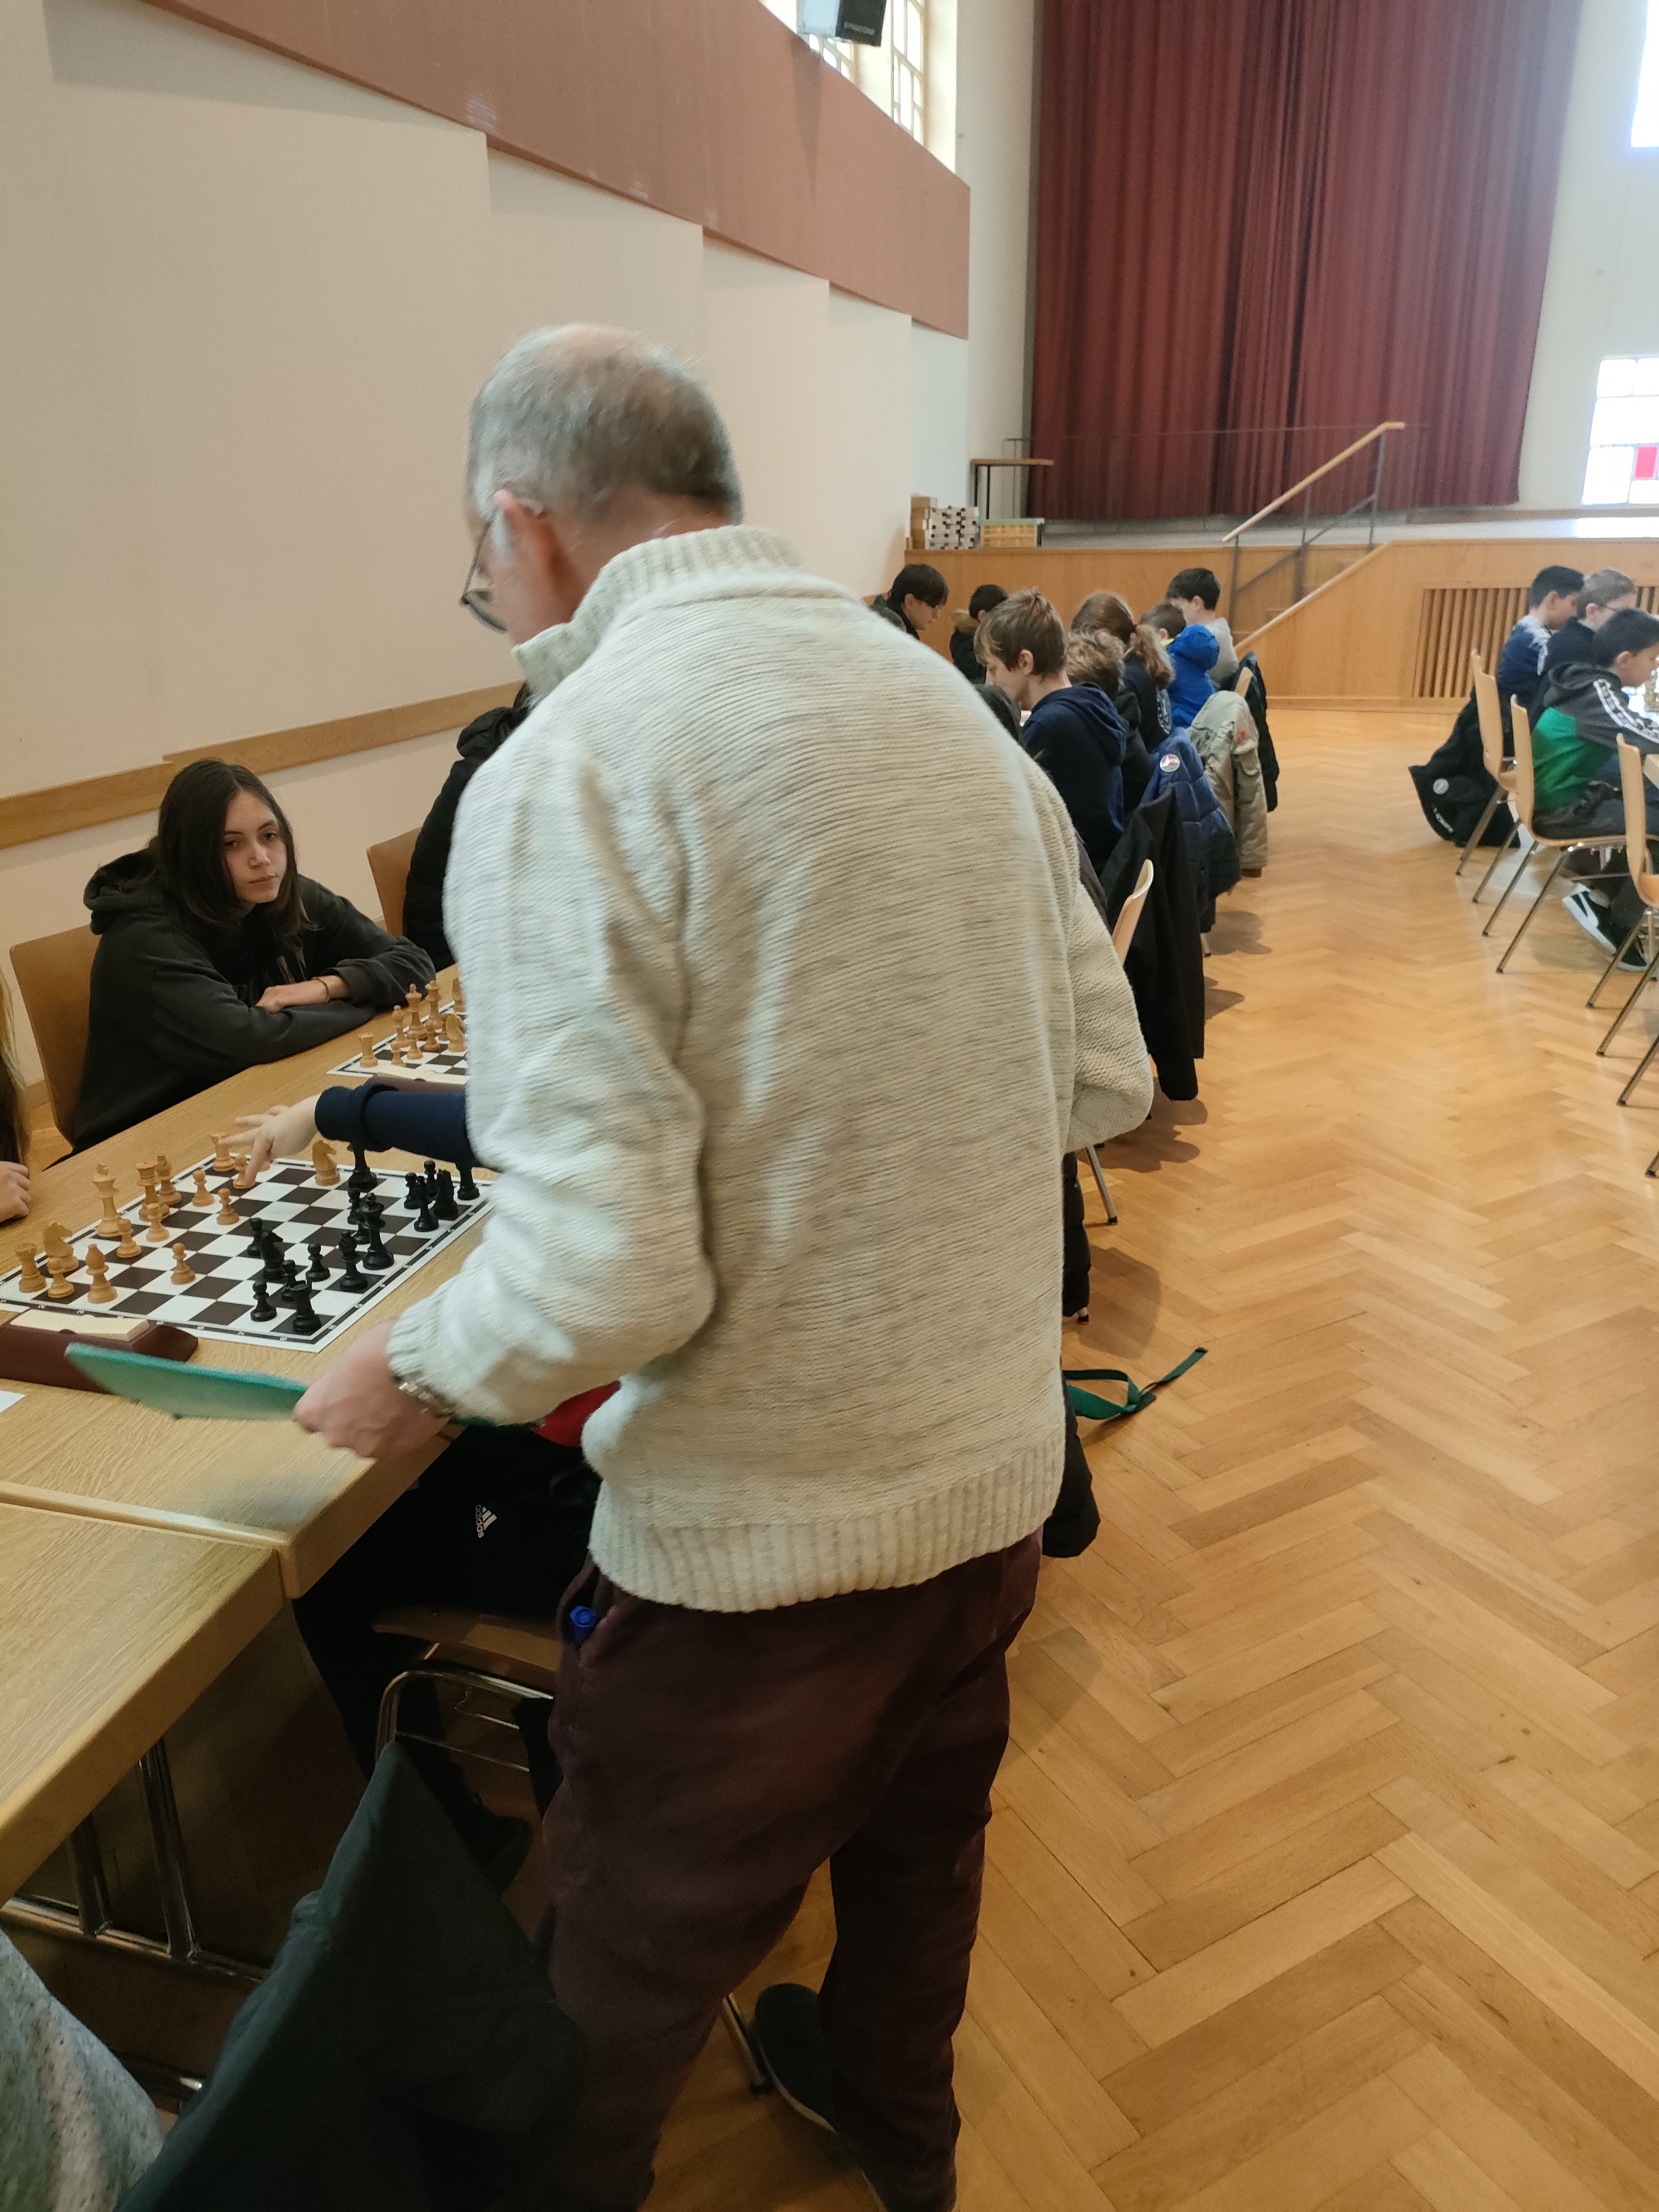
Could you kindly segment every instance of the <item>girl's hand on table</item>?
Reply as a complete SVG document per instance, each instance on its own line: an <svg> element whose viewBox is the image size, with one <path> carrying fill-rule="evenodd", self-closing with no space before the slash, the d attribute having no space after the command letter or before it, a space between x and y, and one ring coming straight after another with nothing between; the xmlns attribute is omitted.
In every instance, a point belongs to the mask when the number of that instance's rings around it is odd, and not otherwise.
<svg viewBox="0 0 1659 2212"><path fill-rule="evenodd" d="M293 1106L278 1105L260 1115L237 1117L237 1137L248 1145L248 1164L240 1181L240 1188L247 1188L273 1158L302 1158L318 1135L315 1116L316 1095Z"/></svg>
<svg viewBox="0 0 1659 2212"><path fill-rule="evenodd" d="M30 1180L27 1168L21 1164L0 1160L0 1221L8 1221L21 1218L28 1212L30 1202Z"/></svg>

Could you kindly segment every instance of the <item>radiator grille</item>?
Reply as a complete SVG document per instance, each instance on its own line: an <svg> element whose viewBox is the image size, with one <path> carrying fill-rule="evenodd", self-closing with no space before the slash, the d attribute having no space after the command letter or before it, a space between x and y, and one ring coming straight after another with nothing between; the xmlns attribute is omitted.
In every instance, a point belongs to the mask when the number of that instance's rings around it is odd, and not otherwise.
<svg viewBox="0 0 1659 2212"><path fill-rule="evenodd" d="M1415 664L1414 697L1425 700L1460 700L1468 696L1471 687L1470 652L1479 652L1487 670L1495 671L1498 657L1510 629L1526 610L1527 586L1521 584L1506 586L1455 586L1423 590ZM1638 587L1638 605L1654 612L1659 586Z"/></svg>

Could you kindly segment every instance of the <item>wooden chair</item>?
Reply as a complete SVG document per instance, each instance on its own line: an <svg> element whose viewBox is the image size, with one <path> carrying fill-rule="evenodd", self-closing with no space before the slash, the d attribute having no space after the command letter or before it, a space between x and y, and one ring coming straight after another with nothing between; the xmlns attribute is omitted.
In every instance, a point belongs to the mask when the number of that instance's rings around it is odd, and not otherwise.
<svg viewBox="0 0 1659 2212"><path fill-rule="evenodd" d="M88 1038L91 973L98 940L87 926L12 946L9 957L40 1054L55 1124L71 1144Z"/></svg>
<svg viewBox="0 0 1659 2212"><path fill-rule="evenodd" d="M1151 858L1145 860L1133 890L1122 905L1111 933L1114 948L1121 963L1127 956L1156 873ZM1119 1218L1096 1147L1091 1144L1083 1148L1104 1206L1109 1225L1116 1225Z"/></svg>
<svg viewBox="0 0 1659 2212"><path fill-rule="evenodd" d="M1514 793L1515 769L1504 762L1501 708L1495 677L1485 669L1478 653L1471 651L1470 658L1480 726L1483 762L1496 787L1462 852L1455 873L1460 877L1470 856L1480 843L1497 807ZM1509 835L1495 853L1475 892L1474 902L1477 904L1500 859L1515 840L1520 824L1515 820Z"/></svg>
<svg viewBox="0 0 1659 2212"><path fill-rule="evenodd" d="M416 829L368 848L367 856L381 907L384 926L392 936L401 936L408 875L419 832Z"/></svg>
<svg viewBox="0 0 1659 2212"><path fill-rule="evenodd" d="M1534 830L1534 771L1530 726L1525 711L1517 701L1512 706L1516 785L1511 800L1519 828L1525 831L1533 848L1550 849L1556 854L1555 860L1529 908L1498 963L1498 973L1503 973L1512 953L1528 928L1571 851L1624 847L1623 832L1556 840L1540 836ZM1525 868L1524 858L1507 884L1481 935L1488 935Z"/></svg>
<svg viewBox="0 0 1659 2212"><path fill-rule="evenodd" d="M398 1737L400 1692L410 1680L444 1681L514 1705L526 1696L554 1697L563 1650L552 1619L522 1619L478 1613L468 1609L415 1606L386 1611L374 1620L374 1631L414 1639L426 1646L424 1652L389 1683L382 1697L377 1727L376 1754ZM720 2009L753 2090L761 2094L772 2083L755 2055L740 2008L728 1993ZM524 1773L523 1762L495 1760L489 1754L446 1745L440 1747Z"/></svg>
<svg viewBox="0 0 1659 2212"><path fill-rule="evenodd" d="M1632 883L1646 910L1608 963L1587 1003L1592 1006L1617 964L1634 943L1644 923L1659 912L1659 875L1649 870L1649 833L1646 806L1647 785L1640 753L1621 738L1618 743L1618 756L1626 820L1626 856ZM1605 1054L1648 984L1659 971L1659 951L1656 948L1596 1050L1598 1057ZM1618 1104L1625 1105L1659 1053L1659 1039L1655 1040L1619 1095Z"/></svg>

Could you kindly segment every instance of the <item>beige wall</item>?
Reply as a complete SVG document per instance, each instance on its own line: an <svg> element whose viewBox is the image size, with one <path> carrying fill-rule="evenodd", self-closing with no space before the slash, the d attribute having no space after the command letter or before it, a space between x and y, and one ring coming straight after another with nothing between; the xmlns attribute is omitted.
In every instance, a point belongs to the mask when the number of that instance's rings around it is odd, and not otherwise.
<svg viewBox="0 0 1659 2212"><path fill-rule="evenodd" d="M957 172L969 185L969 335L966 367L967 436L971 453L994 457L1007 450L1006 441L1027 434L1030 422L1030 303L1034 195L1034 114L1039 12L1037 0L957 0ZM1027 512L1014 495L1021 480L1012 472L998 472L991 513L1005 514Z"/></svg>
<svg viewBox="0 0 1659 2212"><path fill-rule="evenodd" d="M703 367L729 419L752 518L784 530L820 570L866 593L891 576L915 488L961 496L969 344L706 239L698 227L489 149L483 137L131 0L0 0L0 796L155 761L164 753L503 682L515 672L503 647L456 607L468 552L459 507L467 399L502 346L536 324L590 318L647 330ZM453 741L441 736L279 776L306 869L373 908L363 847L417 823L441 779ZM150 834L138 820L0 852L0 945L78 923L91 866Z"/></svg>

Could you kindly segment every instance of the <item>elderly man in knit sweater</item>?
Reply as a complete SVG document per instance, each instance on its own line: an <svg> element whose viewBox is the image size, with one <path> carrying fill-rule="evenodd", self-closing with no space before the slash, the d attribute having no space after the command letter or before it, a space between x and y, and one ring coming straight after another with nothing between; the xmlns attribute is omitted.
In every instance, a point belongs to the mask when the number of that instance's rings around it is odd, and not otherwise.
<svg viewBox="0 0 1659 2212"><path fill-rule="evenodd" d="M467 789L457 823L445 921L467 977L471 1134L500 1171L485 1233L457 1276L348 1352L301 1402L297 1418L335 1444L372 1455L413 1448L451 1413L524 1423L589 1385L623 1378L583 1438L604 1482L587 1571L568 1595L553 1737L565 1778L547 1818L554 1986L592 2054L559 2202L571 2212L630 2212L647 2197L659 2128L728 1990L765 1958L826 1859L833 1874L838 1946L819 1992L783 1985L761 2000L757 2036L790 2103L839 2135L890 2212L945 2212L955 2201L951 2049L975 1934L989 1790L1007 1737L1006 1650L1034 1600L1039 1536L1061 1474L1060 1158L1143 1119L1152 1085L1132 1001L1103 926L1079 885L1073 834L1059 796L941 657L918 653L768 530L744 526L726 434L704 389L668 355L617 331L536 332L503 358L474 403L468 475L478 566L538 703Z"/></svg>

